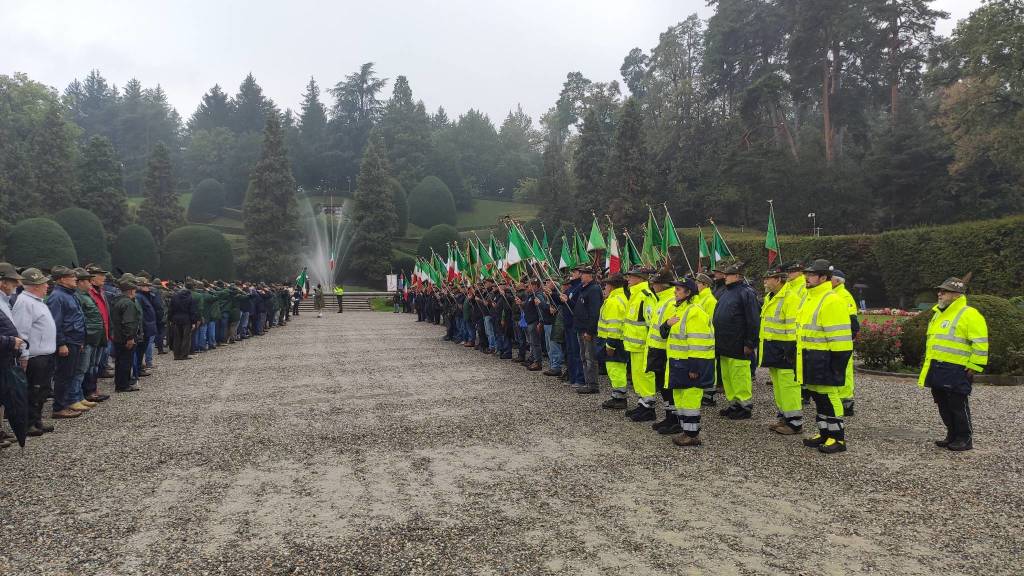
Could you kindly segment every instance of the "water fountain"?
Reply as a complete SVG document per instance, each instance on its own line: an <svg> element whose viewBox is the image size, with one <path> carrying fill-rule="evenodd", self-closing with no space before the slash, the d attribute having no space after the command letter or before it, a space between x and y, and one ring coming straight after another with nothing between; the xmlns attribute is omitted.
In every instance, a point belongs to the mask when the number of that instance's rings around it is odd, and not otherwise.
<svg viewBox="0 0 1024 576"><path fill-rule="evenodd" d="M299 204L302 224L306 237L303 249L300 253L302 264L306 269L310 288L320 284L326 294L333 291L337 272L343 266L351 244L350 219L347 213L347 201L328 196L326 203L314 203L307 195L299 195Z"/></svg>

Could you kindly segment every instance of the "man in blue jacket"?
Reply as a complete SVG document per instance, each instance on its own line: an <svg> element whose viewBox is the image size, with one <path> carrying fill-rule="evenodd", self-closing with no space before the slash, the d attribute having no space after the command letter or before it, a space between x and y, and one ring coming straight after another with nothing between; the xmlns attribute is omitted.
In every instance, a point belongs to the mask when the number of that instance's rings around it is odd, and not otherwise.
<svg viewBox="0 0 1024 576"><path fill-rule="evenodd" d="M56 284L46 300L47 306L50 310L56 329L56 343L57 347L53 380L53 401L52 410L55 415L64 415L71 404L69 395L71 386L85 341L85 317L76 293L77 287L77 279L73 270L63 266L56 266L50 273ZM88 404L82 403L87 407L92 408Z"/></svg>
<svg viewBox="0 0 1024 576"><path fill-rule="evenodd" d="M719 413L732 420L751 419L753 403L752 396L751 360L758 345L760 322L760 312L756 292L744 281L741 271L742 263L736 262L722 269L725 276L725 287L718 299L713 318L716 351L720 367L723 386L729 405Z"/></svg>
<svg viewBox="0 0 1024 576"><path fill-rule="evenodd" d="M597 362L595 346L595 341L600 311L603 301L603 295L600 285L596 280L595 270L591 267L586 265L578 268L582 284L573 309L574 325L579 343L581 363L583 367L584 381L583 385L575 387L578 394L595 394L599 392L597 378Z"/></svg>

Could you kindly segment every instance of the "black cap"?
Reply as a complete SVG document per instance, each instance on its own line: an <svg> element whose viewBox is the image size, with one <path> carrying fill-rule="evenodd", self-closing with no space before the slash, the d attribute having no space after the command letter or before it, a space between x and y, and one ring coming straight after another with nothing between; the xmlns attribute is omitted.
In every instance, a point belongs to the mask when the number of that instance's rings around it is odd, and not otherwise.
<svg viewBox="0 0 1024 576"><path fill-rule="evenodd" d="M816 259L809 264L803 271L807 273L824 274L830 274L834 272L834 268L828 260L822 259Z"/></svg>

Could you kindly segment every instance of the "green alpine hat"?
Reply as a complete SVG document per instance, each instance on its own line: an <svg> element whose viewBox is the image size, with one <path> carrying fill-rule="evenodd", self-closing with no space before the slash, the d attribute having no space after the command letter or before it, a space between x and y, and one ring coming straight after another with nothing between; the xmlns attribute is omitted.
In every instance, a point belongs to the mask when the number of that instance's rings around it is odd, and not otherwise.
<svg viewBox="0 0 1024 576"><path fill-rule="evenodd" d="M42 271L36 268L27 268L21 273L22 279L22 284L27 285L40 285L45 284L50 281L50 277L42 273Z"/></svg>

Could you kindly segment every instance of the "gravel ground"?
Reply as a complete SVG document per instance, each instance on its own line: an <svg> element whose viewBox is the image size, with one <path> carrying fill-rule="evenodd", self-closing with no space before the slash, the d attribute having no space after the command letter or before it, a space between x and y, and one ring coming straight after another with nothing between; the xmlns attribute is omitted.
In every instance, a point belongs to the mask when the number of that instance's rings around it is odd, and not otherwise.
<svg viewBox="0 0 1024 576"><path fill-rule="evenodd" d="M440 328L385 313L306 315L267 336L176 363L161 355L156 374L143 380L140 394L119 395L81 419L57 422L58 431L0 453L0 574L857 574L1020 574L1024 548L1022 388L978 387L973 398L977 449L957 455L932 446L941 426L929 395L904 380L859 376L857 415L848 420L849 453L829 457L801 447L798 438L772 435L765 427L775 418L768 386L757 385L755 419L736 423L705 413L702 448L680 450L648 428L597 407L604 396L576 396L560 381L440 340Z"/></svg>

